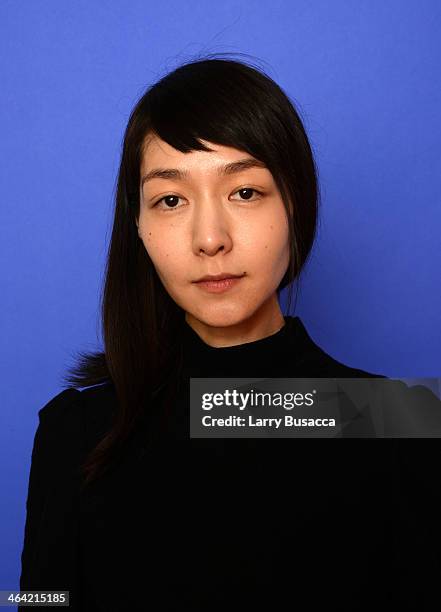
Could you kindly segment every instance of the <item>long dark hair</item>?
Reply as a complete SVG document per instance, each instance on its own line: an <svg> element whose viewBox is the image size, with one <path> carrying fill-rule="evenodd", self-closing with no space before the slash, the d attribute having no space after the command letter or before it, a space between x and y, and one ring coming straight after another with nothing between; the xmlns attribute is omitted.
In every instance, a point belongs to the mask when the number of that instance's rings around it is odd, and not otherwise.
<svg viewBox="0 0 441 612"><path fill-rule="evenodd" d="M173 399L181 366L182 347L181 332L185 314L164 289L137 231L140 202L140 170L146 136L153 133L181 152L212 150L201 144L200 139L239 149L264 162L272 174L281 194L288 215L290 242L290 261L286 272L277 290L278 298L285 287L290 287L287 312L290 312L292 282L297 279L309 256L315 237L318 219L319 191L316 166L310 144L298 112L286 94L264 71L248 62L210 55L185 62L148 88L132 110L124 135L121 160L117 181L113 227L107 258L101 301L101 320L104 352L78 352L75 364L63 378L64 386L79 388L108 383L114 384L118 406L111 427L81 466L86 485L106 469L132 431L144 407L159 394L163 394L164 406ZM170 381L170 372L177 373Z"/></svg>

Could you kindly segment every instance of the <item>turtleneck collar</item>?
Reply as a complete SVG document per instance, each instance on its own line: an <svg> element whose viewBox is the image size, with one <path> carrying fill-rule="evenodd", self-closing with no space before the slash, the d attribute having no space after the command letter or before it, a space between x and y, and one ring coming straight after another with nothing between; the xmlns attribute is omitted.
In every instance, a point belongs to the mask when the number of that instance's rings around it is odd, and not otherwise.
<svg viewBox="0 0 441 612"><path fill-rule="evenodd" d="M284 316L285 325L275 333L257 340L237 345L222 347L212 347L205 342L184 319L183 338L184 371L187 376L196 377L205 377L278 376L292 376L294 356L304 347L300 346L302 338L301 331L303 327L298 317Z"/></svg>

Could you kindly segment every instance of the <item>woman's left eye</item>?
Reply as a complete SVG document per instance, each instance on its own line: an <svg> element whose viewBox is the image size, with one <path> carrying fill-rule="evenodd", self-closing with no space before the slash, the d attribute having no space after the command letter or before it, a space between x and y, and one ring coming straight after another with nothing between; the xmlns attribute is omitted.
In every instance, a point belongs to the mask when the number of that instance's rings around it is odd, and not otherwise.
<svg viewBox="0 0 441 612"><path fill-rule="evenodd" d="M242 188L236 192L234 193L241 193L246 195L242 196L244 195L241 196L244 197L245 200L249 200L251 197L252 193L255 193L259 195L263 195L261 194L263 193L253 188L249 188L245 187L247 188Z"/></svg>

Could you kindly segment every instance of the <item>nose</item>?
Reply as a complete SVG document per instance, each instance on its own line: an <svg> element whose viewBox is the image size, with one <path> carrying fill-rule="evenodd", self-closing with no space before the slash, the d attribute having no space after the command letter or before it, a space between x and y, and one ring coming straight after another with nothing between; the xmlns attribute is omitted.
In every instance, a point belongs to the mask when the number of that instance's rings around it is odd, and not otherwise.
<svg viewBox="0 0 441 612"><path fill-rule="evenodd" d="M216 201L212 198L207 198L198 202L192 221L192 238L193 250L196 255L205 254L211 256L215 255L219 251L223 251L228 252L232 246L230 220L221 203Z"/></svg>

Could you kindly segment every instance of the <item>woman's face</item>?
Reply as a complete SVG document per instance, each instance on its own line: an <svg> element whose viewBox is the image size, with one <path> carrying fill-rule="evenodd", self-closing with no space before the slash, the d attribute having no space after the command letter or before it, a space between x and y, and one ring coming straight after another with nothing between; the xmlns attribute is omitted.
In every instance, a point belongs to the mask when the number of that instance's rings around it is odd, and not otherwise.
<svg viewBox="0 0 441 612"><path fill-rule="evenodd" d="M224 166L252 157L241 150L204 141L214 152L196 151L181 153L154 135L146 140L141 169L140 215L137 223L139 235L167 292L186 313L186 321L205 338L209 338L211 332L215 344L216 331L228 335L227 328L236 326L236 332L260 328L270 334L269 325L281 327L284 323L277 299L276 290L287 269L289 261L288 222L282 198L271 173L266 167L237 165L222 173ZM211 293L194 282L206 275L214 275L220 273L243 275L237 283L222 293ZM169 171L146 180L145 176L159 169Z"/></svg>

